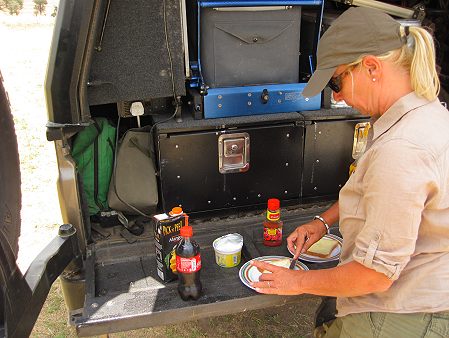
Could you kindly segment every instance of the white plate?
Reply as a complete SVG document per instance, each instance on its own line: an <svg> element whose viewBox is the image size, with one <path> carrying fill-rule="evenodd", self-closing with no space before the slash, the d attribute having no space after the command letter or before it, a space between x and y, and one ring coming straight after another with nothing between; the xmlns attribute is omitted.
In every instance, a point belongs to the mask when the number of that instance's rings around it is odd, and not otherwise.
<svg viewBox="0 0 449 338"><path fill-rule="evenodd" d="M338 242L338 246L332 251L329 257L325 258L319 257L314 255L306 254L307 253L300 254L299 259L303 260L304 261L315 263L319 263L328 262L339 260L340 255L342 246L342 238L332 234L327 234L323 237ZM290 251L290 248L289 251L294 256L294 252Z"/></svg>
<svg viewBox="0 0 449 338"><path fill-rule="evenodd" d="M250 288L254 290L250 283L259 281L260 274L262 274L257 267L250 265L252 260L250 260L241 267L239 271L239 276L243 284ZM263 256L252 259L255 260L262 261L267 263L271 263L274 260L284 259L289 257L279 256ZM297 261L295 268L295 270L308 270L307 266L304 263Z"/></svg>

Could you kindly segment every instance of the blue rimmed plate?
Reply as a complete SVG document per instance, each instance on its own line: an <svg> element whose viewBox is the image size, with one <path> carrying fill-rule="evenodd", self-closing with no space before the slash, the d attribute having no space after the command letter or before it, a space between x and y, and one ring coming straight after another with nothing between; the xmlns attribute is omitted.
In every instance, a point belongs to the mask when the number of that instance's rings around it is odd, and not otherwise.
<svg viewBox="0 0 449 338"><path fill-rule="evenodd" d="M300 254L299 259L305 261L313 263L321 263L334 261L339 260L342 246L343 242L342 238L332 234L327 234L323 236L323 240L329 240L334 241L338 244L334 249L329 256L324 258L313 255L306 253ZM288 249L291 254L294 255L294 252L290 251L290 249Z"/></svg>
<svg viewBox="0 0 449 338"><path fill-rule="evenodd" d="M276 260L290 258L282 256L261 256L263 257L258 257L251 260L247 262L240 268L239 273L240 280L248 287L254 290L250 283L259 281L259 278L262 273L254 266L250 265L251 261L255 260L262 261L267 263L271 263ZM308 270L307 266L304 263L297 261L295 268L295 270Z"/></svg>

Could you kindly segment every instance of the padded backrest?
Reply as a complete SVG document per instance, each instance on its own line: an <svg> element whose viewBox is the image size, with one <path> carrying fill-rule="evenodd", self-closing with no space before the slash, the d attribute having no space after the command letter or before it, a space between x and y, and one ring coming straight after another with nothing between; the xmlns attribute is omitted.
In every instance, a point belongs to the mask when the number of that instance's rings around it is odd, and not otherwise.
<svg viewBox="0 0 449 338"><path fill-rule="evenodd" d="M166 45L165 30L166 24L171 54L176 95L185 95L184 58L183 54L181 22L179 0L166 0L166 13L164 22L164 2L159 0L124 0L122 1L111 1L108 14L105 18L105 29L100 51L96 50L93 53L92 65L89 77L88 100L90 105L110 103L120 101L127 101L142 100L161 97L169 97L173 95L169 56ZM101 32L97 32L97 41L99 41ZM102 24L98 27L101 31Z"/></svg>

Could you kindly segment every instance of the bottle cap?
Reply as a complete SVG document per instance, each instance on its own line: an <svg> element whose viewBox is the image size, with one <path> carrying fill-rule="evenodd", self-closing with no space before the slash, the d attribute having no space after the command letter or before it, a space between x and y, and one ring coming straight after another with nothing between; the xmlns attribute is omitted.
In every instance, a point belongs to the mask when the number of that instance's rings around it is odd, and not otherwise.
<svg viewBox="0 0 449 338"><path fill-rule="evenodd" d="M172 216L177 215L179 215L183 213L183 212L182 208L178 206L179 207L173 207L169 214Z"/></svg>
<svg viewBox="0 0 449 338"><path fill-rule="evenodd" d="M187 225L188 226L185 226L181 227L180 231L180 235L183 237L192 237L193 233L193 231L192 227Z"/></svg>
<svg viewBox="0 0 449 338"><path fill-rule="evenodd" d="M280 203L279 199L272 198L268 200L268 209L271 210L276 210L280 208Z"/></svg>

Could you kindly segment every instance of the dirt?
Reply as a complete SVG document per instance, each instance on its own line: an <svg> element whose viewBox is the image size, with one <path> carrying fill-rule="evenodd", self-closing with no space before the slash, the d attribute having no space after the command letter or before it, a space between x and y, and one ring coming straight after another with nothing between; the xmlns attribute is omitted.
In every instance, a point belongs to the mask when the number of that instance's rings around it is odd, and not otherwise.
<svg viewBox="0 0 449 338"><path fill-rule="evenodd" d="M33 16L11 16L0 12L0 38L2 49L0 56L0 64L8 93L15 122L19 148L22 179L22 229L19 241L19 254L18 263L20 268L25 271L34 258L57 233L58 225L62 222L59 210L56 186L57 169L54 148L53 144L46 140L45 127L47 120L44 91L44 81L54 19L50 17L37 18Z"/></svg>
<svg viewBox="0 0 449 338"><path fill-rule="evenodd" d="M44 91L44 80L54 21L51 16L35 18L30 11L30 0L26 0L25 4L28 12L17 16L11 16L0 12L0 41L2 49L0 56L0 65L5 81L5 86L8 92L16 125L21 163L23 204L22 211L22 234L20 238L18 265L24 273L29 265L36 256L57 233L58 226L62 223L59 207L56 187L57 167L53 144L47 141L45 135L47 116ZM311 337L312 319L319 300L317 297L309 297L298 304L266 309L178 324L115 334L111 337ZM63 301L60 284L57 280L51 290L31 336L36 337L76 337L74 329L67 324L67 314ZM55 1L49 1L50 6Z"/></svg>

